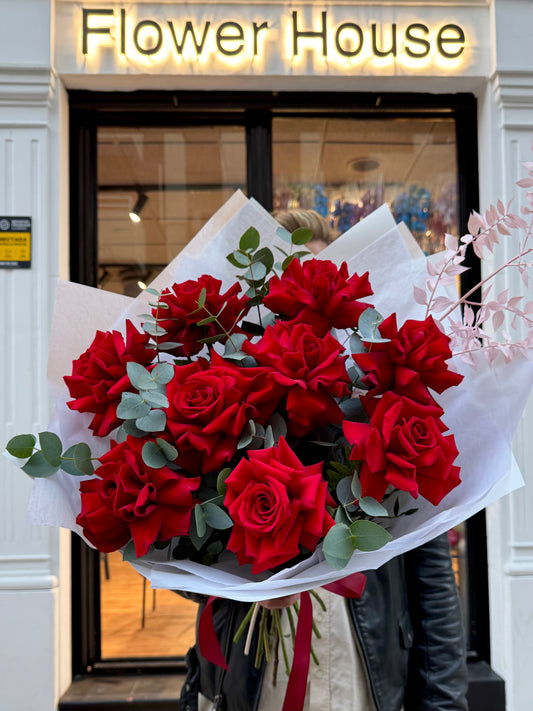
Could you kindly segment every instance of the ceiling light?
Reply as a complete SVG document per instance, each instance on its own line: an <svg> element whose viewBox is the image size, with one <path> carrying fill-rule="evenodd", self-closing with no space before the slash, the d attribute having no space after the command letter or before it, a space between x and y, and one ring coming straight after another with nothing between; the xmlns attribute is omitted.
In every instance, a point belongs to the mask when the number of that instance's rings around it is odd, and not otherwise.
<svg viewBox="0 0 533 711"><path fill-rule="evenodd" d="M367 173L376 170L380 167L380 163L378 159L373 157L368 156L350 160L348 163L348 167L353 171L359 173Z"/></svg>
<svg viewBox="0 0 533 711"><path fill-rule="evenodd" d="M138 193L137 201L132 209L129 213L129 217L133 222L137 223L141 221L140 215L148 200L148 196L144 193Z"/></svg>

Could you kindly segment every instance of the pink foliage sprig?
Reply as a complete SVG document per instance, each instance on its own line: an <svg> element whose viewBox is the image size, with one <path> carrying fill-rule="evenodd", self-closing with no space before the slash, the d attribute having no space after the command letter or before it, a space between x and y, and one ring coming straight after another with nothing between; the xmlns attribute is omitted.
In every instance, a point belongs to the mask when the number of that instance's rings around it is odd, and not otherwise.
<svg viewBox="0 0 533 711"><path fill-rule="evenodd" d="M452 352L471 365L477 363L473 353L481 349L487 361L491 364L500 354L507 362L533 348L533 301L526 301L524 296L511 294L508 288L492 297L492 280L506 269L518 269L522 283L527 290L530 285L529 269L533 264L531 237L533 230L533 162L523 163L528 170L528 177L517 182L518 187L525 189L527 205L520 210L529 220L510 211L511 202L505 206L501 200L487 209L484 214L472 212L468 222L468 233L459 240L451 234L445 235L445 250L438 261L428 260L425 289L414 286L415 301L426 306L426 317L431 314L443 330L450 335ZM483 259L491 253L502 238L507 239L513 237L517 242L515 254L501 265L489 273L466 293L457 298L440 288L454 286L459 275L469 269L464 263L467 249L470 245L478 258ZM481 291L481 301L474 301L474 294ZM526 334L523 338L516 337L525 330Z"/></svg>

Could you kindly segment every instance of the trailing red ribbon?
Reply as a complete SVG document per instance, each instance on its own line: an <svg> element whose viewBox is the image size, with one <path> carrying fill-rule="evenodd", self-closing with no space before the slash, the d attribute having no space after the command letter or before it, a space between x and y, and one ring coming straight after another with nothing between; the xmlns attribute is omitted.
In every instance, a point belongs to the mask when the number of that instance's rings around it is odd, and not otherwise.
<svg viewBox="0 0 533 711"><path fill-rule="evenodd" d="M309 592L301 592L300 597L300 606L294 648L293 661L284 700L282 711L301 711L304 705L306 692L311 650L312 624L313 615L311 598Z"/></svg>
<svg viewBox="0 0 533 711"><path fill-rule="evenodd" d="M289 678L282 711L302 711L305 701L311 652L312 622L313 615L311 597L307 591L300 594L301 601L296 632L292 667ZM228 667L215 632L212 609L213 602L216 598L212 596L208 600L200 618L198 631L200 651L203 657L208 661L226 670ZM347 598L360 598L363 592L367 577L361 573L356 573L336 582L322 586L324 589Z"/></svg>
<svg viewBox="0 0 533 711"><path fill-rule="evenodd" d="M199 619L198 636L201 655L208 661L218 666L227 671L228 667L220 646L214 625L212 605L217 598L211 595Z"/></svg>

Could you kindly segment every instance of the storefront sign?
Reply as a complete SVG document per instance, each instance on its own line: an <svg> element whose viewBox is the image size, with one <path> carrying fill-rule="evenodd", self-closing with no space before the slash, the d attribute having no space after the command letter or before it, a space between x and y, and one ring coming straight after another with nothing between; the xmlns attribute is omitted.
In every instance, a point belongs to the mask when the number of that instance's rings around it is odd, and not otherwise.
<svg viewBox="0 0 533 711"><path fill-rule="evenodd" d="M84 55L97 51L100 45L111 42L122 56L127 54L127 48L141 55L153 57L168 49L178 57L184 56L187 45L198 58L213 50L226 57L248 54L256 57L264 51L266 36L273 28L268 19L253 20L249 27L243 21L229 20L216 24L210 20L198 21L189 17L159 21L146 18L134 23L128 22L126 10L83 8L81 50ZM414 22L402 28L393 22L386 28L374 22L366 28L354 21L332 24L327 10L321 10L319 22L309 26L297 10L290 12L290 21L285 23L285 33L290 40L293 58L298 58L306 48L325 57L335 53L342 57L354 58L364 54L377 58L406 56L413 60L425 58L437 52L443 59L456 59L462 55L466 46L465 31L456 23L449 23L433 28L422 22Z"/></svg>
<svg viewBox="0 0 533 711"><path fill-rule="evenodd" d="M177 4L155 5L139 3L127 6L93 6L80 8L77 54L88 68L112 52L118 67L135 66L156 70L170 64L175 68L204 74L208 68L230 66L236 70L250 70L254 73L277 73L280 66L286 72L309 73L310 62L314 71L369 74L391 66L400 67L403 73L419 72L434 64L442 71L456 71L468 57L471 44L469 33L463 25L452 17L423 17L424 9L405 15L392 10L392 21L384 19L385 7L379 20L370 8L346 5L294 7L281 5L216 5Z"/></svg>
<svg viewBox="0 0 533 711"><path fill-rule="evenodd" d="M5 268L29 268L31 265L31 217L12 217L0 216L0 267Z"/></svg>

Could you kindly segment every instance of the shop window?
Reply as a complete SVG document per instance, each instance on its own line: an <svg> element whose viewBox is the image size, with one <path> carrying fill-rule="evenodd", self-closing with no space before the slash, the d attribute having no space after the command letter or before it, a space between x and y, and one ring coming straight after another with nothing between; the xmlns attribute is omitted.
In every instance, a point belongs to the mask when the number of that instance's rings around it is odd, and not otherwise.
<svg viewBox="0 0 533 711"><path fill-rule="evenodd" d="M259 200L267 209L312 208L326 216L337 235L386 201L397 219L406 221L427 255L443 249L443 232L458 234L466 231L466 210L477 207L476 111L473 97L390 96L385 100L374 96L320 95L189 94L179 96L143 93L132 96L71 93L72 242L71 247L71 278L133 297L163 268L237 188ZM194 636L195 605L168 591L153 591L133 569L121 562L119 553L98 556L75 538L73 559L74 655L75 672L123 668L133 669L179 665ZM484 519L482 513L450 533L456 574L461 593L472 657L488 660L488 615Z"/></svg>

